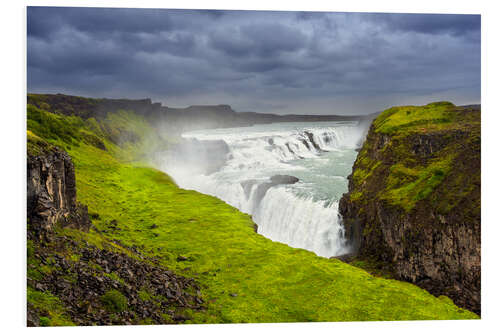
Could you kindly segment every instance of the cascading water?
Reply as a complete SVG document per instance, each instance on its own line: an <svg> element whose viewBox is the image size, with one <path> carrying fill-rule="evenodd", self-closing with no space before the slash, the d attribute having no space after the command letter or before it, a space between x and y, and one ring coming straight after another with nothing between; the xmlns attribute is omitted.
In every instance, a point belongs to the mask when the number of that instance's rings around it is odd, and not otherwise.
<svg viewBox="0 0 500 333"><path fill-rule="evenodd" d="M327 123L280 123L239 128L204 130L184 133L183 138L190 140L190 145L202 145L209 142L218 142L226 148L208 154L210 160L218 154L224 154L224 163L214 172L203 172L200 168L200 164L209 163L196 160L200 157L199 151L176 151L175 155L161 154L156 159L162 169L169 173L181 187L216 196L245 213L251 214L254 221L258 226L258 232L268 238L296 247L310 250L321 256L327 257L339 255L347 252L343 236L343 230L338 212L338 202L343 193L347 191L347 179L357 154L356 150L366 130L354 122L331 122Z"/></svg>

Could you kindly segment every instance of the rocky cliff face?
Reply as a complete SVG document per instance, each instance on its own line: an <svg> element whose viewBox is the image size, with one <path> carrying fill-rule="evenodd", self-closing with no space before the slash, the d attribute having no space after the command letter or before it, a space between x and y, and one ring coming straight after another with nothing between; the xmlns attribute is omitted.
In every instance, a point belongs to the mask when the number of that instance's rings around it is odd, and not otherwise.
<svg viewBox="0 0 500 333"><path fill-rule="evenodd" d="M38 237L42 235L45 231L50 231L57 222L64 226L72 226L87 231L91 225L88 215L87 207L78 203L76 199L76 188L74 167L70 158L66 152L54 147L49 148L45 147L45 149L39 150L37 154L28 153L27 166L27 214L29 229Z"/></svg>
<svg viewBox="0 0 500 333"><path fill-rule="evenodd" d="M365 143L356 160L349 182L349 191L340 201L339 208L343 218L347 237L358 258L377 262L394 273L396 278L414 283L436 295L447 295L458 305L480 314L480 245L481 237L480 214L480 109L476 107L456 107L451 104L442 102L420 107L403 107L386 110L372 124Z"/></svg>

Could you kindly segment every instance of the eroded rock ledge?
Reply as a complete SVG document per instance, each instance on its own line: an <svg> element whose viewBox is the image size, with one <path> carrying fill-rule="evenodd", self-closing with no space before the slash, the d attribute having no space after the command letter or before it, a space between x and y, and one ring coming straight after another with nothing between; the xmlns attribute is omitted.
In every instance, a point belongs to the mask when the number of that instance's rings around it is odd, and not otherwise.
<svg viewBox="0 0 500 333"><path fill-rule="evenodd" d="M91 224L88 215L87 207L77 202L76 197L76 187L74 167L70 157L67 153L55 147L51 147L35 155L29 153L27 163L27 214L29 226L29 230L40 236L46 231L50 231L57 222L64 226L72 226L87 232Z"/></svg>

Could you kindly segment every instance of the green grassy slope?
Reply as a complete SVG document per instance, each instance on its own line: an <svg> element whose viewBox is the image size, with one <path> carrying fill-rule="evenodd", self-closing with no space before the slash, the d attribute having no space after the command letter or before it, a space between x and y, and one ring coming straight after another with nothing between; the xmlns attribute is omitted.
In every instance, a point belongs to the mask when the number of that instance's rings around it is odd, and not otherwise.
<svg viewBox="0 0 500 333"><path fill-rule="evenodd" d="M141 140L137 140L132 144L110 140L114 122L108 122L108 128L99 123L94 124L28 107L28 129L33 135L66 149L72 158L76 169L78 200L87 205L97 229L86 234L72 229L60 230L65 236L86 241L99 246L114 239L128 246L137 246L143 253L180 274L191 277L200 283L207 310L192 314L192 323L251 322L280 322L442 319L456 319L479 318L475 314L459 308L446 298L437 298L409 283L374 277L362 270L335 259L321 258L310 252L273 242L254 232L251 218L214 197L178 188L167 175L148 166L140 154ZM146 123L130 112L122 112L122 124L129 125L128 132L141 127L137 134L140 139L147 130ZM83 132L96 137L105 145L106 150L84 137ZM66 133L61 129L73 123L71 133ZM111 227L112 220L116 220L117 228ZM187 257L185 261L178 261L179 256ZM51 128L48 124L58 123Z"/></svg>
<svg viewBox="0 0 500 333"><path fill-rule="evenodd" d="M378 193L377 200L384 200L407 211L411 211L420 200L427 199L432 203L443 206L447 203L447 207L439 207L439 211L445 213L453 209L460 200L469 196L473 187L459 188L465 174L471 179L470 183L480 183L480 172L458 172L452 169L459 159L458 152L474 157L480 154L476 151L467 150L480 144L480 112L459 108L448 102L437 102L422 106L407 106L393 107L386 110L373 122L374 133L387 137L387 143L381 151L377 153L377 158L370 157L377 148L368 138L355 163L353 178L354 191L349 195L352 201L363 200L368 202L373 200L374 192ZM433 142L436 151L428 151L426 158L419 158L415 149L423 143ZM433 191L447 178L458 183L446 188L445 194ZM381 187L374 191L364 190L367 183ZM392 161L390 165L380 161ZM377 180L369 182L369 178Z"/></svg>

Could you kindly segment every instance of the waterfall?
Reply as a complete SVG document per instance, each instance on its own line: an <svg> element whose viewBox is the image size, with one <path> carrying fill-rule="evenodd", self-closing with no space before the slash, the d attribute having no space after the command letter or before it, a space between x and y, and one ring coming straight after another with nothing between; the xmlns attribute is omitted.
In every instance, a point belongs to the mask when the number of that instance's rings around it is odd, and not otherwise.
<svg viewBox="0 0 500 333"><path fill-rule="evenodd" d="M199 144L222 140L228 149L221 150L224 155L225 162L216 172L204 173L200 171L199 163L193 162L200 153L182 155L182 149L176 149L174 158L167 153L159 154L157 158L160 168L170 174L180 187L215 196L244 212L252 215L254 221L258 226L258 232L266 237L295 247L307 249L321 256L328 257L342 254L346 252L343 235L343 229L338 212L338 201L343 192L347 191L347 178L356 154L354 151L360 141L363 131L356 123L336 123L326 127L322 124L305 124L301 126L292 127L288 124L278 124L264 125L246 128L197 131L183 134L185 140L195 140ZM288 175L297 176L299 182L287 183L274 182L270 180L273 175ZM335 182L330 186L324 182ZM212 151L209 156L215 157ZM319 182L315 179L326 179Z"/></svg>
<svg viewBox="0 0 500 333"><path fill-rule="evenodd" d="M311 198L301 198L281 187L269 189L261 203L255 211L253 217L258 226L258 231L265 237L285 243L293 247L305 248L312 251L321 256L327 257L342 254L344 247L343 229L338 217L338 202L315 201Z"/></svg>

